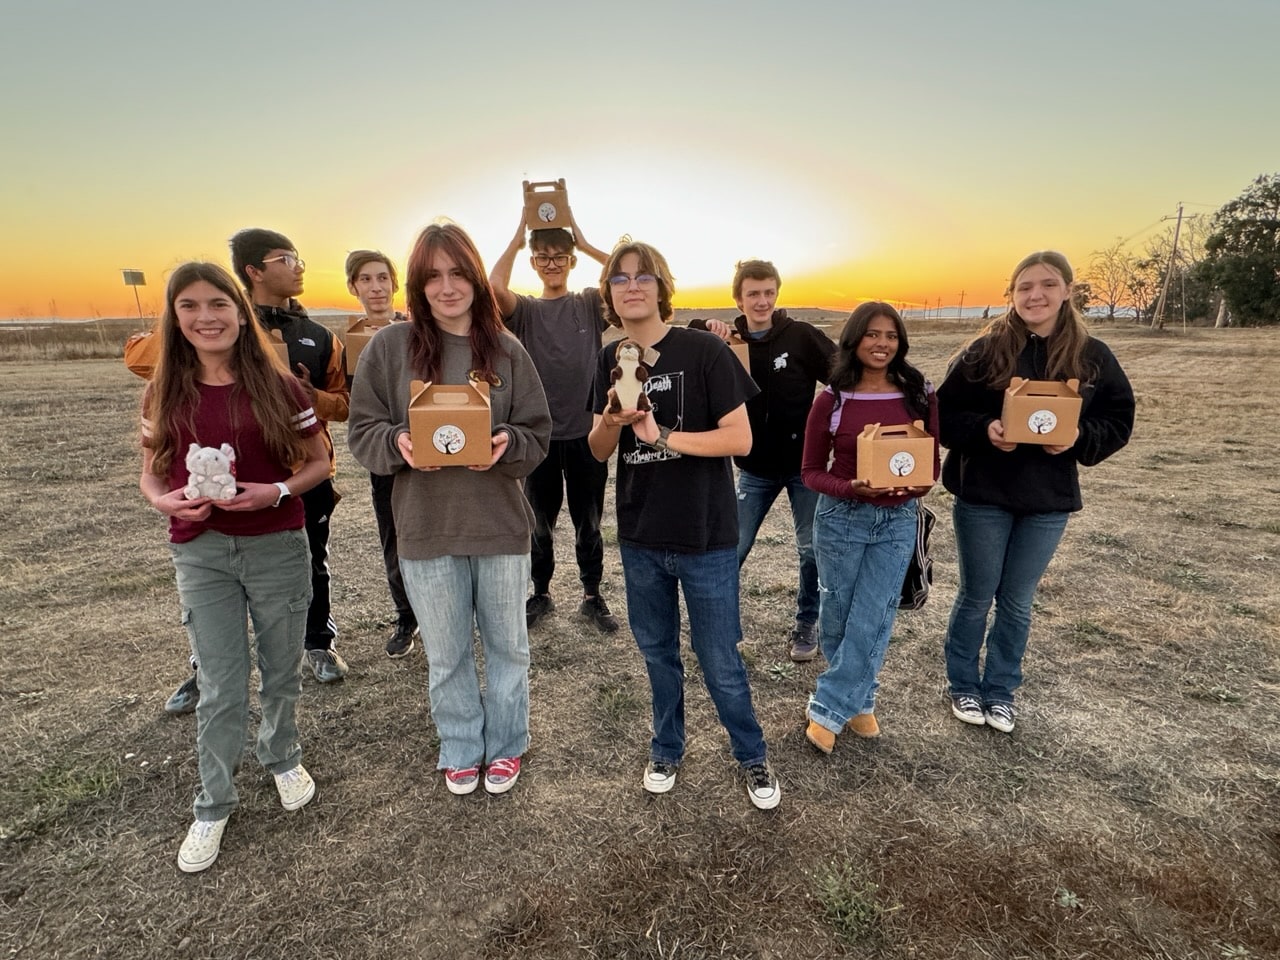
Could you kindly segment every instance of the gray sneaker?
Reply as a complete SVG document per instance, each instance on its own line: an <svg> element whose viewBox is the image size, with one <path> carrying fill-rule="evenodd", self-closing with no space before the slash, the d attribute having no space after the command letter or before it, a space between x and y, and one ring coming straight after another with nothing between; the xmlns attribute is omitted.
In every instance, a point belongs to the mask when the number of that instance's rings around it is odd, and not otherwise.
<svg viewBox="0 0 1280 960"><path fill-rule="evenodd" d="M807 662L815 659L818 653L817 630L817 625L812 623L797 623L793 629L788 639L790 660L797 662Z"/></svg>
<svg viewBox="0 0 1280 960"><path fill-rule="evenodd" d="M318 682L327 683L343 679L349 671L348 665L334 650L314 649L309 649L304 651L305 662L310 666Z"/></svg>
<svg viewBox="0 0 1280 960"><path fill-rule="evenodd" d="M164 709L167 713L176 715L194 712L199 701L200 695L197 679L197 675L194 671L170 696L164 704Z"/></svg>

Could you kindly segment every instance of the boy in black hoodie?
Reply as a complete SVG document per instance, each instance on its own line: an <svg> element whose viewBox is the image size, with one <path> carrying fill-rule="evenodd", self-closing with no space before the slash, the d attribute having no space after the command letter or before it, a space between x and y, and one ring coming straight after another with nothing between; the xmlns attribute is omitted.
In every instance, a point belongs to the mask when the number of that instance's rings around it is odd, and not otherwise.
<svg viewBox="0 0 1280 960"><path fill-rule="evenodd" d="M801 477L805 424L819 382L826 384L835 343L810 323L789 319L785 310L774 308L782 280L772 262L750 259L737 263L733 283L733 298L740 312L732 327L718 320L692 320L689 326L708 330L726 339L735 333L748 343L751 375L761 392L746 403L753 441L749 455L733 458L739 469L737 496L739 527L738 561L741 568L753 545L759 528L778 495L785 489L790 500L799 564L799 581L795 625L787 641L791 660L810 661L818 654L816 631L819 602L817 571L812 542L812 530L817 494L804 486Z"/></svg>

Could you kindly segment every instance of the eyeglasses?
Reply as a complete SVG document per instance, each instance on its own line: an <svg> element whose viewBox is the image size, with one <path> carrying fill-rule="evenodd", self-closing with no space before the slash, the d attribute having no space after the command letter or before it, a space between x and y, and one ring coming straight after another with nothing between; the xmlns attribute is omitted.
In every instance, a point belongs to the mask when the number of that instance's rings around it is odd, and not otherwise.
<svg viewBox="0 0 1280 960"><path fill-rule="evenodd" d="M638 288L645 289L652 287L657 283L657 279L654 275L645 273L636 275L618 274L610 277L608 281L612 288L625 289L634 281Z"/></svg>
<svg viewBox="0 0 1280 960"><path fill-rule="evenodd" d="M558 254L554 255L536 254L533 257L534 264L540 267L544 267L553 263L558 266L562 267L568 265L573 256L569 254Z"/></svg>
<svg viewBox="0 0 1280 960"><path fill-rule="evenodd" d="M299 257L291 254L286 254L275 257L267 258L262 261L263 265L273 262L283 262L286 268L291 270L298 269L305 269L305 261Z"/></svg>

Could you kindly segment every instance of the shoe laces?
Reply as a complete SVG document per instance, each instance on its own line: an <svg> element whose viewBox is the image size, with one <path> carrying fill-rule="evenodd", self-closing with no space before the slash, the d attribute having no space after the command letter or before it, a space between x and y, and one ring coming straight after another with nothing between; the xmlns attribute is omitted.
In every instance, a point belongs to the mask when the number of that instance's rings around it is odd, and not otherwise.
<svg viewBox="0 0 1280 960"><path fill-rule="evenodd" d="M456 783L465 783L477 778L480 770L476 767L468 768L449 768L444 771L447 778Z"/></svg>
<svg viewBox="0 0 1280 960"><path fill-rule="evenodd" d="M492 780L504 781L510 779L518 774L520 765L520 758L499 758L488 765L487 777Z"/></svg>
<svg viewBox="0 0 1280 960"><path fill-rule="evenodd" d="M986 709L990 713L1002 719L1013 719L1013 708L1007 704L998 702L989 704Z"/></svg>
<svg viewBox="0 0 1280 960"><path fill-rule="evenodd" d="M303 775L300 768L295 768L276 775L277 779L281 786L288 787L292 787L303 782Z"/></svg>
<svg viewBox="0 0 1280 960"><path fill-rule="evenodd" d="M961 711L982 711L982 705L977 697L963 695L956 698L957 705Z"/></svg>
<svg viewBox="0 0 1280 960"><path fill-rule="evenodd" d="M213 821L195 820L190 834L194 840L198 842L203 842L212 838L218 831L221 821Z"/></svg>
<svg viewBox="0 0 1280 960"><path fill-rule="evenodd" d="M675 768L673 764L661 761L652 761L650 765L650 771L654 776L665 777L669 776L674 772Z"/></svg>
<svg viewBox="0 0 1280 960"><path fill-rule="evenodd" d="M774 779L766 764L756 764L747 768L747 775L753 790L761 791L772 789L774 785Z"/></svg>

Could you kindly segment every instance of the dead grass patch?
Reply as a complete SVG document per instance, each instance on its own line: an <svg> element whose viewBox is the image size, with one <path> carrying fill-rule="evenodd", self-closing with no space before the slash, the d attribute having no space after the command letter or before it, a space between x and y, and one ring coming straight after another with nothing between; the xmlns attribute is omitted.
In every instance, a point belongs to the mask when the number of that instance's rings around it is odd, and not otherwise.
<svg viewBox="0 0 1280 960"><path fill-rule="evenodd" d="M821 663L794 664L786 657L795 563L786 503L777 504L743 573L744 655L785 798L769 815L750 808L692 657L686 657L689 749L675 790L657 798L638 784L650 737L646 674L627 630L603 637L579 616L570 549L552 589L559 606L532 634L532 749L518 788L504 797L451 797L440 782L421 655L390 662L382 651L391 618L364 475L342 451L332 557L341 649L353 672L333 688L306 682L300 716L307 764L320 785L315 803L288 815L248 748L237 782L241 797L216 868L195 877L179 876L173 862L196 785L192 718L166 718L159 707L187 669L163 525L136 494L136 412L141 386L117 360L0 364L0 412L6 456L0 466L0 629L7 639L0 691L0 940L10 957L387 957L828 958L1203 958L1280 956L1280 730L1276 729L1279 500L1248 478L1280 473L1275 446L1221 430L1279 402L1280 330L1156 336L1118 326L1103 332L1135 380L1140 428L1129 449L1085 477L1086 511L1073 517L1038 600L1014 735L957 725L947 709L940 648L956 577L948 495L936 489L935 594L925 608L898 617L878 695L879 741L842 737L829 758L808 747L800 718ZM912 354L936 382L963 332L949 326L913 335ZM607 551L604 591L621 616L626 611L617 553ZM1248 402L1219 375L1224 360L1252 388ZM1226 461L1255 465L1240 475L1220 469Z"/></svg>

